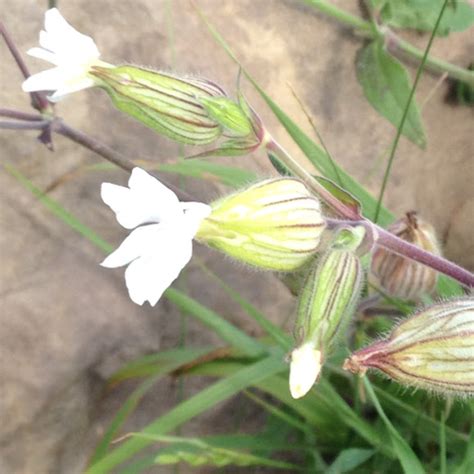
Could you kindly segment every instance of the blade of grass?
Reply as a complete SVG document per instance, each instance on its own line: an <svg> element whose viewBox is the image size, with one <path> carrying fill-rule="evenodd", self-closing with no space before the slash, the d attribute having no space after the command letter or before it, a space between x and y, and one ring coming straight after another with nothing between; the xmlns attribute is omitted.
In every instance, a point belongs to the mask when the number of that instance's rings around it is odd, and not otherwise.
<svg viewBox="0 0 474 474"><path fill-rule="evenodd" d="M266 457L249 453L232 448L217 446L213 443L209 442L209 438L195 438L154 434L132 433L131 436L141 438L159 443L164 443L170 445L162 449L155 454L154 464L163 465L176 464L180 462L184 462L191 466L224 466L233 465L250 467L251 466L259 466L270 467L278 469L290 469L298 471L302 469L295 464L282 461L274 460Z"/></svg>
<svg viewBox="0 0 474 474"><path fill-rule="evenodd" d="M203 272L204 272L224 290L234 301L238 303L241 307L250 317L254 319L257 324L285 351L291 349L291 338L282 330L268 319L238 292L225 283L218 275L213 272L203 263L199 261L199 266Z"/></svg>
<svg viewBox="0 0 474 474"><path fill-rule="evenodd" d="M440 427L439 421L434 419L422 412L416 407L411 406L400 399L383 390L375 385L372 385L378 397L383 400L385 408L392 415L403 421L408 425L412 424L415 418L419 418L419 430L423 430L424 434L429 434L434 437L436 436L439 431ZM450 427L446 427L447 439L448 446L458 446L467 442L468 436L455 430Z"/></svg>
<svg viewBox="0 0 474 474"><path fill-rule="evenodd" d="M201 304L196 300L173 288L168 288L165 293L165 297L180 309L192 315L215 332L225 341L230 345L236 347L250 356L261 356L266 350L265 345L256 340L234 326L217 313Z"/></svg>
<svg viewBox="0 0 474 474"><path fill-rule="evenodd" d="M338 436L337 430L334 429L336 421L352 429L371 445L385 455L391 458L395 456L395 452L392 446L384 443L378 430L360 417L345 401L327 381L323 378L306 397L299 399L297 403L291 396L288 387L288 376L274 376L253 385L257 388L273 396L288 406L295 412L305 419L307 423L315 428L320 432L324 430L328 431L329 435ZM204 364L198 367L194 367L190 373L200 375L224 376L231 372L241 371L242 363L237 361L228 362L219 361ZM280 359L281 369L287 371L287 365Z"/></svg>
<svg viewBox="0 0 474 474"><path fill-rule="evenodd" d="M393 447L403 469L406 474L424 474L425 472L419 460L411 448L405 440L395 428L386 415L375 393L369 380L364 375L363 380L365 389L376 410L389 432Z"/></svg>
<svg viewBox="0 0 474 474"><path fill-rule="evenodd" d="M132 378L139 378L151 375L155 375L157 368L167 364L172 364L181 357L190 357L194 359L211 352L216 348L212 346L207 346L198 348L174 349L144 356L134 360L125 364L108 379L108 385L112 386Z"/></svg>
<svg viewBox="0 0 474 474"><path fill-rule="evenodd" d="M209 351L198 349L178 349L180 350L168 351L162 354L157 354L164 356L160 365L158 361L155 364L155 371L153 376L148 378L136 388L121 407L112 420L96 448L90 462L92 464L96 463L105 456L113 440L118 434L118 432L128 418L136 408L141 400L153 387L161 378L184 364L189 363Z"/></svg>
<svg viewBox="0 0 474 474"><path fill-rule="evenodd" d="M141 432L145 434L164 434L174 429L198 415L249 386L261 382L282 370L281 360L274 357L267 357L222 379L190 398L184 401L144 428ZM86 474L101 474L109 472L151 444L152 440L135 438L125 442L109 453L97 463L87 469Z"/></svg>
<svg viewBox="0 0 474 474"><path fill-rule="evenodd" d="M420 79L430 50L436 33L448 2L448 0L445 0L438 17L424 52L423 57L417 70L416 76L404 109L403 113L391 150L388 160L378 198L373 220L376 224L379 219L382 208L382 204L386 188L391 171L395 155L405 122L407 118L417 85Z"/></svg>
<svg viewBox="0 0 474 474"><path fill-rule="evenodd" d="M285 412L271 403L264 400L251 392L246 390L244 394L255 403L263 408L269 413L275 417L283 421L294 428L298 430L303 432L307 432L310 428L300 420L294 416L290 414Z"/></svg>
<svg viewBox="0 0 474 474"><path fill-rule="evenodd" d="M465 474L474 472L474 424L471 430L471 434L468 442L466 446L466 452L463 460L461 464L457 468L454 472L454 474ZM472 419L472 414L471 417Z"/></svg>

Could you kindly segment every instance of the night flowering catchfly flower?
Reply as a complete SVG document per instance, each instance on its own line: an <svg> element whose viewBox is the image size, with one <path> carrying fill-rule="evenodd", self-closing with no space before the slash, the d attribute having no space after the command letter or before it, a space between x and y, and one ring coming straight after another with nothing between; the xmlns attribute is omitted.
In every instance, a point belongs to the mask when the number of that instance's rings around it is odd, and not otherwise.
<svg viewBox="0 0 474 474"><path fill-rule="evenodd" d="M145 171L139 168L134 168L128 183L128 187L103 182L101 189L101 198L115 212L118 222L127 229L134 229L118 248L103 261L101 265L108 268L113 268L129 265L124 273L130 297L135 303L141 305L147 300L152 306L157 303L165 290L178 276L183 267L189 262L192 254L192 241L202 220L212 212L210 206L197 202L180 202L176 194Z"/></svg>

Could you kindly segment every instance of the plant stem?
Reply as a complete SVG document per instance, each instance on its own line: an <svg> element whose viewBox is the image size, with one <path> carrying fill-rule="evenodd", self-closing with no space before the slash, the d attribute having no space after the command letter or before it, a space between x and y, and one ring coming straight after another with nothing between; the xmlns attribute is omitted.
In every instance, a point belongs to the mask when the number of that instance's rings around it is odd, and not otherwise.
<svg viewBox="0 0 474 474"><path fill-rule="evenodd" d="M33 121L43 121L44 117L39 114L35 114L19 111L10 109L0 108L0 116L4 117L11 118L18 120Z"/></svg>
<svg viewBox="0 0 474 474"><path fill-rule="evenodd" d="M322 200L338 214L348 219L355 220L359 220L361 216L356 213L336 198L325 188L308 172L288 154L289 153L271 137L269 136L265 145L267 150L274 153L275 155L288 169L292 173L303 181L307 187L317 195L321 197Z"/></svg>
<svg viewBox="0 0 474 474"><path fill-rule="evenodd" d="M403 257L416 261L444 274L451 277L466 286L474 288L474 274L454 263L442 257L434 255L404 240L366 219L356 221L354 220L343 220L330 218L326 218L326 221L328 229L336 229L342 226L359 226L370 227L375 230L375 244Z"/></svg>
<svg viewBox="0 0 474 474"><path fill-rule="evenodd" d="M61 135L66 137L99 155L126 171L131 172L135 168L135 164L125 156L109 147L109 146L89 136L84 133L69 126L61 119L55 119L53 127L53 131Z"/></svg>
<svg viewBox="0 0 474 474"><path fill-rule="evenodd" d="M430 71L441 75L447 73L449 77L462 81L474 87L474 72L440 59L430 56L426 57L426 66ZM421 61L423 57L423 51L417 48L410 43L396 35L392 30L387 29L385 33L386 44L388 51L395 55L404 56L413 59L417 61Z"/></svg>
<svg viewBox="0 0 474 474"><path fill-rule="evenodd" d="M408 242L403 240L378 226L375 227L378 233L377 245L405 257L423 264L439 272L451 277L467 287L474 288L474 274L454 263L448 260L430 253Z"/></svg>
<svg viewBox="0 0 474 474"><path fill-rule="evenodd" d="M26 80L30 75L29 71L10 35L4 24L0 20L0 35L3 36L5 42L10 52L23 75ZM36 109L41 112L47 110L51 108L50 104L43 94L39 92L31 92L30 94L32 106Z"/></svg>
<svg viewBox="0 0 474 474"><path fill-rule="evenodd" d="M374 39L378 38L384 41L389 52L398 56L407 57L419 62L423 59L424 51L416 47L399 37L387 27L374 29L371 23L351 14L327 1L323 0L303 0L308 4L316 8L327 15L348 26L352 27L365 36ZM426 59L426 68L435 73L448 73L449 77L465 82L474 87L474 73L466 69L434 57L428 56Z"/></svg>
<svg viewBox="0 0 474 474"><path fill-rule="evenodd" d="M0 121L0 129L9 130L42 130L46 128L50 124L50 120L39 120L41 121L36 120L30 121L25 120L21 121Z"/></svg>
<svg viewBox="0 0 474 474"><path fill-rule="evenodd" d="M328 15L340 22L352 27L356 28L358 30L369 34L370 37L373 37L373 29L370 23L339 8L331 3L323 0L304 0L308 5L313 6L323 13Z"/></svg>

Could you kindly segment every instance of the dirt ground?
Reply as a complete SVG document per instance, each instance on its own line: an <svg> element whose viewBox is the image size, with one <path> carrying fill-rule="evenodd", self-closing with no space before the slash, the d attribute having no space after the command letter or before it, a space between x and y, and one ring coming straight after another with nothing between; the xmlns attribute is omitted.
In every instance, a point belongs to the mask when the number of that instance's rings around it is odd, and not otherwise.
<svg viewBox="0 0 474 474"><path fill-rule="evenodd" d="M112 271L99 267L103 254L49 212L3 169L0 173L0 255L1 259L0 302L0 472L12 474L80 473L100 433L132 388L128 386L103 394L105 379L125 362L137 356L180 344L181 325L179 312L165 300L153 308L136 306L128 299L121 270ZM312 131L288 87L289 82L307 106L333 157L375 193L380 187L384 158L396 131L368 105L357 82L354 67L355 56L362 43L351 32L296 0L195 0L198 5L230 43L241 60L259 83L311 136ZM473 110L446 104L446 84L439 85L436 77L424 76L417 93L429 141L424 151L402 138L385 202L394 213L415 209L437 227L447 257L474 270ZM233 93L238 69L212 39L188 0L137 0L131 3L108 0L71 0L59 3L63 15L80 31L93 36L105 60L114 63L128 62L180 73L201 75L214 80ZM95 136L131 158L173 162L180 148L113 109L103 91L89 90L74 95L58 105L57 111L70 125ZM101 162L99 157L63 138L56 137L54 154L37 142L33 132L0 131L0 160L18 168L42 190L79 167ZM50 195L103 238L117 245L125 234L98 195L101 181L126 182L127 176L117 169L78 173L52 190ZM273 319L282 324L293 310L293 301L284 287L273 275L251 271L201 247L196 256ZM0 0L1 17L22 52L36 45L47 0ZM186 274L185 283L192 295L253 334L258 330L212 281L204 275L194 260ZM3 44L0 48L0 107L29 110L28 96L20 91L22 78ZM130 422L129 429L139 429L178 400L177 386L170 381L157 387ZM432 53L462 66L471 61L474 39L471 31L435 41ZM235 422L226 403L186 426L186 432L205 433L232 431ZM245 83L245 93L275 136L297 157L304 158L251 87ZM272 173L262 152L251 156L220 160L257 171L264 177ZM186 188L201 201L209 200L223 193L223 187L189 180ZM196 346L219 341L191 319L188 323L187 344ZM44 69L45 63L28 57L27 63L33 72ZM245 424L251 431L259 421L250 408ZM202 382L190 382L185 385L186 396L198 390ZM339 0L338 4L358 13L358 3ZM426 36L413 35L409 39L423 47Z"/></svg>

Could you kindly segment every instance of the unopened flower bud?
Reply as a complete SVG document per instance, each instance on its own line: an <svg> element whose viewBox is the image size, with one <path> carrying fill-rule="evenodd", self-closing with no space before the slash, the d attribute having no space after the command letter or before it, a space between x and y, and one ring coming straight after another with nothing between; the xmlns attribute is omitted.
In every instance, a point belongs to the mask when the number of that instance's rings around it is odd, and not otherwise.
<svg viewBox="0 0 474 474"><path fill-rule="evenodd" d="M474 396L474 297L469 297L456 300L441 302L428 307L405 319L393 329L388 338L374 343L356 352L344 362L344 368L354 373L364 374L368 368L378 369L390 378L403 385L422 388L430 391L463 396Z"/></svg>
<svg viewBox="0 0 474 474"><path fill-rule="evenodd" d="M316 381L323 363L340 334L346 326L360 295L363 279L363 271L361 263L352 245L344 245L340 246L336 244L309 273L299 300L295 330L296 336L302 339L302 343L291 352L290 377L290 390L293 398L299 398L305 395Z"/></svg>
<svg viewBox="0 0 474 474"><path fill-rule="evenodd" d="M291 178L283 178L264 181L254 185L247 189L223 198L212 204L212 214L202 221L196 239L241 261L260 268L279 271L294 271L312 258L318 249L322 232L326 225L322 215L319 200L309 192L302 182Z"/></svg>
<svg viewBox="0 0 474 474"><path fill-rule="evenodd" d="M382 248L378 248L373 255L371 270L383 290L392 296L413 300L418 298L425 293L432 293L436 286L438 273L431 268L395 254ZM414 212L410 212L403 218L397 221L388 228L391 233L435 255L442 255L433 227L428 223L418 218Z"/></svg>
<svg viewBox="0 0 474 474"><path fill-rule="evenodd" d="M225 97L225 92L218 86L209 81L191 78L184 79L160 72L133 66L126 65L113 68L93 67L89 74L97 80L96 84L104 89L108 94L117 108L131 116L158 132L176 141L188 144L199 145L211 143L220 137L223 131L222 127L207 111L200 100L215 97Z"/></svg>

